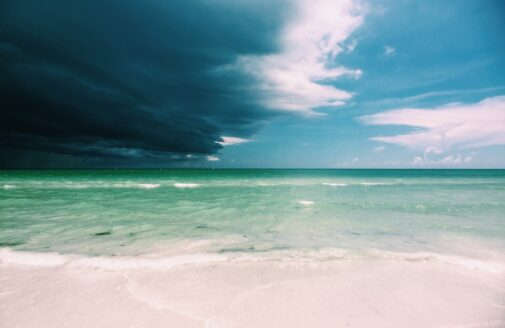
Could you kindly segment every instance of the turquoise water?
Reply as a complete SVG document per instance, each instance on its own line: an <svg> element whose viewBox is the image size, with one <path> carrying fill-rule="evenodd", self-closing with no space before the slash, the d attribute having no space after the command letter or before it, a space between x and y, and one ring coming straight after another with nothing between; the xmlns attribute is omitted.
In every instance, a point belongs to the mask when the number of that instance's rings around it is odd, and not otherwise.
<svg viewBox="0 0 505 328"><path fill-rule="evenodd" d="M183 253L199 252L224 253L256 253L277 250L317 250L331 248L356 250L375 249L398 251L458 251L459 245L481 245L501 251L505 249L505 170L99 170L63 171L0 171L0 246L22 251L55 252L94 255L138 255L152 252Z"/></svg>

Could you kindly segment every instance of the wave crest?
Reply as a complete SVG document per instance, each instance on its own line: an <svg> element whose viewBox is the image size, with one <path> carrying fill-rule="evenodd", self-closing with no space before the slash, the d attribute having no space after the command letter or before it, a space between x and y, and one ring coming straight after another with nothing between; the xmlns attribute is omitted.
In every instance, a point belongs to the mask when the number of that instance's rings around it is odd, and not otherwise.
<svg viewBox="0 0 505 328"><path fill-rule="evenodd" d="M194 183L173 183L174 187L179 188L196 188L200 186L200 184Z"/></svg>

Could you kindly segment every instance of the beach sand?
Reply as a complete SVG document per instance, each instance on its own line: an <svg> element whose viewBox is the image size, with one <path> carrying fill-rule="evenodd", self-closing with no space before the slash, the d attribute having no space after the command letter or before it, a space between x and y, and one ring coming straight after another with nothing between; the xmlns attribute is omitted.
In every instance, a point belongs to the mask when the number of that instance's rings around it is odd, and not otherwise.
<svg viewBox="0 0 505 328"><path fill-rule="evenodd" d="M164 267L146 266L144 262L137 266L95 265L54 260L29 264L14 260L16 253L11 253L0 263L0 321L2 327L18 328L33 327L302 327L505 327L505 273L502 267L492 262L470 261L460 258L437 258L426 256L399 258L312 260L289 259L267 260L215 261ZM109 259L115 264L122 260Z"/></svg>

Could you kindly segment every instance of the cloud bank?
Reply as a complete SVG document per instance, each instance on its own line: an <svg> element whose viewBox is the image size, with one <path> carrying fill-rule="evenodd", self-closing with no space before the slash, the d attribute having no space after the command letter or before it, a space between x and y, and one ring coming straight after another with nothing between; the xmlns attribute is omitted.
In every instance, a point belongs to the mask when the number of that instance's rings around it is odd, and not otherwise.
<svg viewBox="0 0 505 328"><path fill-rule="evenodd" d="M35 166L46 157L58 155L76 158L95 158L130 163L184 161L211 158L224 146L244 142L274 116L293 111L310 113L315 107L341 104L352 95L324 83L344 75L359 77L360 71L332 65L334 58L348 46L340 45L363 20L360 10L352 1L248 1L202 0L145 1L119 0L70 2L61 0L7 0L0 3L0 150L11 155L2 159L1 166L16 166L16 157L23 157Z"/></svg>
<svg viewBox="0 0 505 328"><path fill-rule="evenodd" d="M106 162L123 160L127 163L143 163L147 161L171 162L188 159L184 154L195 154L190 159L204 158L219 151L223 134L241 138L255 133L267 119L276 114L255 104L253 93L243 93L249 83L240 73L216 75L216 68L233 62L242 54L265 54L277 51L277 36L284 18L275 13L284 11L282 2L242 2L238 4L222 1L145 1L119 0L73 2L53 0L43 2L23 0L19 1L3 1L0 5L0 146L3 152L9 152L12 156L3 156L2 166L15 165L16 155L35 152L30 162L34 165L55 154L79 158L99 158Z"/></svg>

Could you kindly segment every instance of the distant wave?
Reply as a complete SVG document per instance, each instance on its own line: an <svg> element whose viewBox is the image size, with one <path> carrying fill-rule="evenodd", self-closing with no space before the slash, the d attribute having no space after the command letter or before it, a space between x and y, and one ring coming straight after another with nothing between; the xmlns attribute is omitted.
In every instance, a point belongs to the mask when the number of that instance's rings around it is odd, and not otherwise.
<svg viewBox="0 0 505 328"><path fill-rule="evenodd" d="M15 188L26 189L106 189L110 188L112 189L119 188L117 189L126 188L132 188L149 189L158 188L162 185L158 183L132 183L126 182L128 183L42 183L19 185L20 186L10 185L3 185L3 189L11 189Z"/></svg>
<svg viewBox="0 0 505 328"><path fill-rule="evenodd" d="M391 182L362 182L342 183L335 183L325 182L321 184L328 186L341 187L357 185L369 186L388 185L402 185L405 183Z"/></svg>
<svg viewBox="0 0 505 328"><path fill-rule="evenodd" d="M361 182L357 184L362 185L368 186L383 185L388 185L399 184L403 184L401 183L392 183L376 182Z"/></svg>
<svg viewBox="0 0 505 328"><path fill-rule="evenodd" d="M160 187L160 184L138 184L139 189L140 188L149 189L157 188Z"/></svg>
<svg viewBox="0 0 505 328"><path fill-rule="evenodd" d="M344 183L335 183L325 182L321 184L328 186L339 187L348 186L348 184Z"/></svg>
<svg viewBox="0 0 505 328"><path fill-rule="evenodd" d="M181 255L159 258L152 258L129 256L120 257L100 256L95 257L75 255L64 255L57 253L42 253L13 251L9 249L0 249L0 263L5 264L11 264L48 267L59 267L64 266L78 268L88 268L115 271L122 270L143 268L158 269L168 269L183 265L205 264L210 263L226 261L228 257L217 254L199 254Z"/></svg>
<svg viewBox="0 0 505 328"><path fill-rule="evenodd" d="M3 189L13 189L17 187L14 185L4 184L3 187Z"/></svg>
<svg viewBox="0 0 505 328"><path fill-rule="evenodd" d="M449 186L453 186L462 187L479 185L480 186L495 186L499 188L504 188L505 184L501 182L469 182L447 181L384 181L380 182L368 181L357 181L339 182L323 181L319 180L311 181L280 181L276 180L271 182L265 181L258 182L244 181L237 181L233 182L225 181L210 181L205 184L205 188L220 187L254 187L260 188L273 187L311 187L320 186L340 188L347 188L363 186L367 187L394 186L438 186L442 187ZM36 181L30 182L25 181L14 184L3 184L0 188L5 190L12 189L18 189L22 190L29 189L119 189L123 188L142 189L152 189L162 187L163 183L131 181L118 182L106 181L84 181L80 182L62 181ZM203 186L197 183L174 182L173 181L164 181L165 185L171 184L176 188L195 188Z"/></svg>
<svg viewBox="0 0 505 328"><path fill-rule="evenodd" d="M196 188L200 186L200 184L192 183L174 183L173 185L177 188Z"/></svg>
<svg viewBox="0 0 505 328"><path fill-rule="evenodd" d="M316 202L309 200L301 200L297 202L300 204L306 206L310 206L314 204Z"/></svg>
<svg viewBox="0 0 505 328"><path fill-rule="evenodd" d="M456 255L451 255L428 252L417 252L413 253L395 252L375 249L363 250L352 250L331 248L315 250L277 250L261 252L240 252L202 253L170 256L166 257L138 256L85 256L72 254L64 255L57 253L46 253L15 251L8 248L0 248L0 264L48 267L63 267L93 269L115 271L144 268L151 269L168 269L188 265L203 265L224 262L234 263L239 262L278 261L307 262L323 262L337 260L388 260L412 262L437 262L457 266L469 270L476 270L499 274L505 273L505 262L496 260L485 260Z"/></svg>

